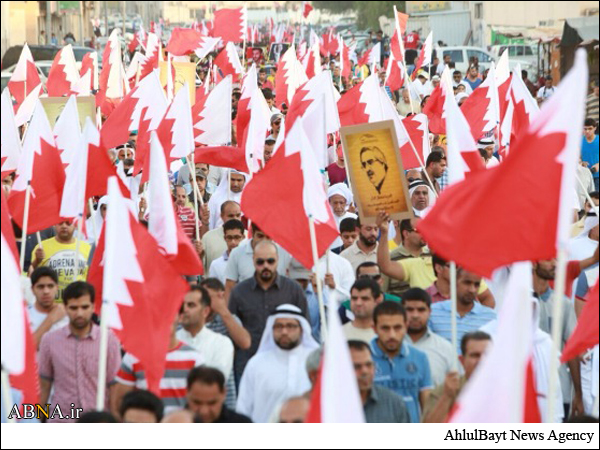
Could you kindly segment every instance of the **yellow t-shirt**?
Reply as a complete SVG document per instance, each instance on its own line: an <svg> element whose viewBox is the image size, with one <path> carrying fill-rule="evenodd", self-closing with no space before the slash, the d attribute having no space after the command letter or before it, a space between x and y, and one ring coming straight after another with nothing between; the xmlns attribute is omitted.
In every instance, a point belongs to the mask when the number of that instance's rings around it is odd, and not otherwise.
<svg viewBox="0 0 600 450"><path fill-rule="evenodd" d="M427 289L432 286L437 279L434 273L433 266L433 262L431 257L420 257L418 258L410 258L399 261L405 272L405 281L413 288ZM482 280L478 295L480 295L487 291L488 287L484 280Z"/></svg>
<svg viewBox="0 0 600 450"><path fill-rule="evenodd" d="M59 283L59 290L57 296L57 302L62 302L62 294L65 288L74 281L86 281L88 272L88 261L91 250L91 246L88 243L81 241L79 249L79 268L77 276L75 276L75 255L77 243L69 244L61 244L54 237L41 243L45 253L45 258L40 265L52 268L57 272ZM34 248L31 261L35 261L35 254L40 245Z"/></svg>

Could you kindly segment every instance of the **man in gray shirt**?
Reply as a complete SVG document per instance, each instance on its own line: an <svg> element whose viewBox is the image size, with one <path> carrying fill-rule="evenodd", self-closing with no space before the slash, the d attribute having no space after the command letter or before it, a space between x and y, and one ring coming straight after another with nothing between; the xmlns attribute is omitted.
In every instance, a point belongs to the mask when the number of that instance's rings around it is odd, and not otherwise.
<svg viewBox="0 0 600 450"><path fill-rule="evenodd" d="M305 317L309 319L308 307L304 292L298 283L277 273L279 259L277 246L273 242L265 240L256 245L254 249L253 258L255 270L254 276L236 285L232 290L229 302L230 312L240 320L244 328L251 334L252 344L249 350L236 349L234 365L235 380L238 385L247 363L256 352L259 346L268 318L280 305L289 304L299 307Z"/></svg>
<svg viewBox="0 0 600 450"><path fill-rule="evenodd" d="M375 366L369 345L361 341L349 341L350 352L358 383L361 399L363 403L366 421L368 423L410 423L411 421L408 410L402 398L392 391L380 386L374 384L375 372Z"/></svg>

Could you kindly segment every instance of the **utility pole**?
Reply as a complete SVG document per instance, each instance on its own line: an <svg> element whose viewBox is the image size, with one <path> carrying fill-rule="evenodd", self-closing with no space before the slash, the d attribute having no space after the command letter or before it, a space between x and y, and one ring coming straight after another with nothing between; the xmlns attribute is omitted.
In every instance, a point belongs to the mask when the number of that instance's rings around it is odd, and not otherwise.
<svg viewBox="0 0 600 450"><path fill-rule="evenodd" d="M45 17L46 25L45 23L46 44L49 44L51 40L51 6L52 2L50 1L46 1L46 19Z"/></svg>
<svg viewBox="0 0 600 450"><path fill-rule="evenodd" d="M84 21L85 1L80 1L79 4L80 4L79 17L79 26L80 32L81 46L85 46L85 40Z"/></svg>
<svg viewBox="0 0 600 450"><path fill-rule="evenodd" d="M105 29L105 35L107 38L110 34L108 19L108 10L107 1L105 0L103 2L104 13Z"/></svg>
<svg viewBox="0 0 600 450"><path fill-rule="evenodd" d="M123 38L125 38L126 32L126 5L127 5L126 1L121 1L122 11L123 27L122 32Z"/></svg>

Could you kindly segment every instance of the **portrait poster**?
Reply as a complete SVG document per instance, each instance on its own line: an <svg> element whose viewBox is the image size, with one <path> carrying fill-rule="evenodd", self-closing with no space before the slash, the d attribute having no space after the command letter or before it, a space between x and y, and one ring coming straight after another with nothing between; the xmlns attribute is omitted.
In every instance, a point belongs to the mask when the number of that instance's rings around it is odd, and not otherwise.
<svg viewBox="0 0 600 450"><path fill-rule="evenodd" d="M280 59L285 53L289 48L292 45L288 43L273 43L270 48L269 57L269 61L274 61L272 62L278 63Z"/></svg>
<svg viewBox="0 0 600 450"><path fill-rule="evenodd" d="M189 62L172 62L172 65L175 72L174 81L174 94L176 95L179 91L187 82L190 96L190 104L194 107L195 101L196 64ZM164 61L159 61L160 78L161 86L166 86L167 82L167 68L168 62Z"/></svg>
<svg viewBox="0 0 600 450"><path fill-rule="evenodd" d="M414 217L406 178L393 121L384 121L375 123L344 127L340 131L344 153L355 201L359 211L361 223L368 224L375 223L377 214L381 211L385 211L395 220L402 220Z"/></svg>
<svg viewBox="0 0 600 450"><path fill-rule="evenodd" d="M40 98L41 103L45 111L52 130L65 107L70 97L47 97L45 98ZM88 116L96 126L97 124L97 116L96 111L95 98L91 96L86 97L77 97L77 106L80 124L82 131L85 125L86 119Z"/></svg>
<svg viewBox="0 0 600 450"><path fill-rule="evenodd" d="M258 47L250 47L246 49L246 60L254 62L257 66L261 66L265 64L265 49Z"/></svg>

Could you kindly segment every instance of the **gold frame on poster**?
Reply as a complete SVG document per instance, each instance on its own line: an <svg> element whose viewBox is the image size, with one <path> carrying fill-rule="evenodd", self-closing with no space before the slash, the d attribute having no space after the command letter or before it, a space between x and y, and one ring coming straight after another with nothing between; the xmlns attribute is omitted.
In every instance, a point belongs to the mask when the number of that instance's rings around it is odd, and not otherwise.
<svg viewBox="0 0 600 450"><path fill-rule="evenodd" d="M39 99L45 111L52 129L53 129L60 115L64 109L70 97L48 97ZM86 118L90 118L95 125L97 125L97 114L95 102L95 98L91 96L87 96L85 97L77 97L77 107L81 129L85 127Z"/></svg>
<svg viewBox="0 0 600 450"><path fill-rule="evenodd" d="M174 89L175 96L179 91L187 82L190 96L190 103L193 107L195 105L196 73L196 64L189 62L171 62L175 72ZM167 81L167 68L168 62L164 61L159 61L159 76L161 85L166 87Z"/></svg>
<svg viewBox="0 0 600 450"><path fill-rule="evenodd" d="M361 224L374 224L378 213L385 210L393 220L414 219L414 213L410 199L409 190L393 121L389 120L375 123L344 127L340 131L343 149L356 205L358 208Z"/></svg>

